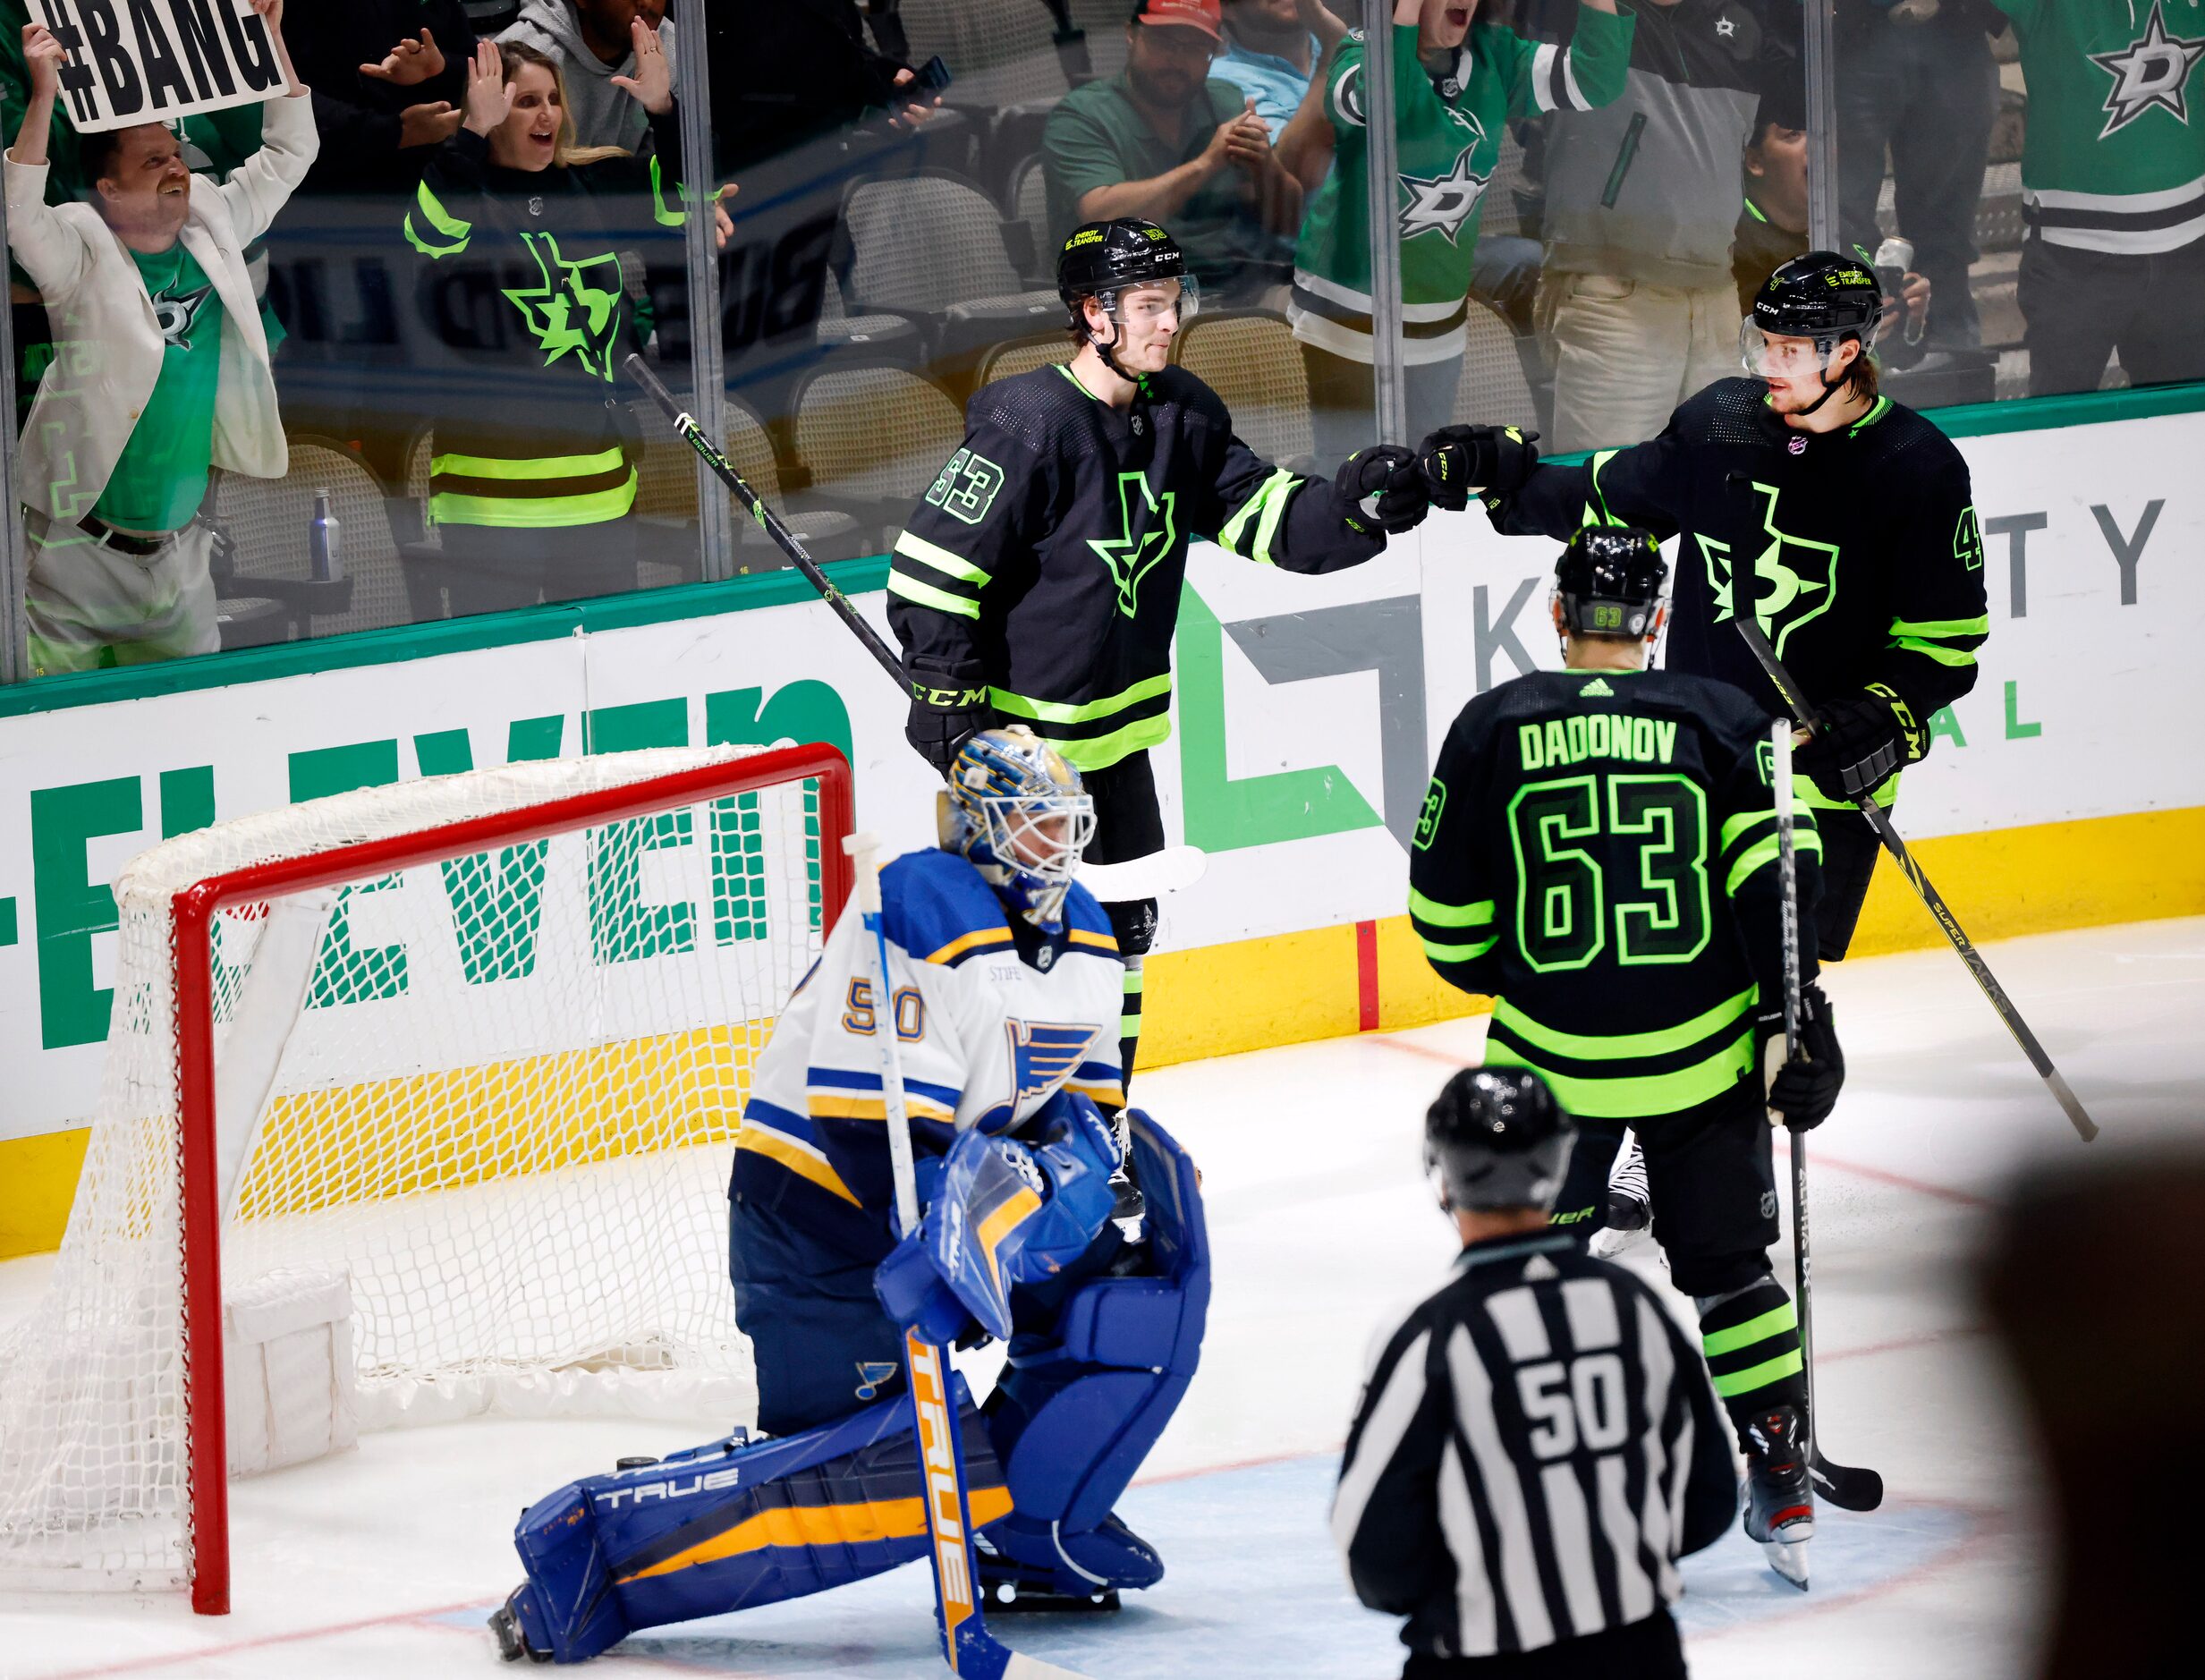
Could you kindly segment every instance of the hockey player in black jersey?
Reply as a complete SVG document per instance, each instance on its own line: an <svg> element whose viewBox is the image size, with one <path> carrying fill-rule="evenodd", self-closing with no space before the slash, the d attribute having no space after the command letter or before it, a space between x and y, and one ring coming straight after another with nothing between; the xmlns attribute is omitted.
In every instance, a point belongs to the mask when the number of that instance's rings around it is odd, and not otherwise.
<svg viewBox="0 0 2205 1680"><path fill-rule="evenodd" d="M1762 1045L1782 1042L1782 962L1769 716L1741 690L1704 677L1641 668L1661 623L1665 563L1645 530L1595 526L1576 531L1559 562L1553 608L1567 668L1519 676L1471 700L1447 734L1412 844L1410 913L1431 965L1454 986L1495 998L1485 1064L1537 1069L1582 1128L1554 1220L1578 1234L1599 1225L1610 1165L1626 1126L1643 1148L1655 1235L1667 1252L1674 1284L1696 1300L1708 1362L1750 1460L1747 1528L1784 1577L1803 1587L1813 1515L1803 1447L1805 1383L1796 1316L1766 1253L1779 1231L1768 1109L1804 1129L1828 1117L1843 1078L1843 1060L1812 959L1821 842L1810 815L1796 833L1807 1059L1784 1064L1764 1089Z"/></svg>
<svg viewBox="0 0 2205 1680"><path fill-rule="evenodd" d="M1026 725L1080 770L1098 816L1090 861L1118 864L1160 851L1165 842L1148 751L1169 734L1170 655L1190 539L1202 536L1251 561L1310 573L1362 564L1424 517L1429 499L1412 452L1389 445L1358 452L1331 481L1306 479L1262 460L1235 437L1227 408L1200 380L1168 361L1171 343L1199 301L1181 250L1160 225L1123 217L1076 228L1061 252L1057 279L1079 350L1072 360L986 386L967 405L967 433L896 541L887 590L912 697L908 739L938 771L971 732L1001 722ZM1124 1073L1131 1079L1139 1030L1141 958L1153 942L1158 905L1154 899L1106 905L1127 969Z"/></svg>
<svg viewBox="0 0 2205 1680"><path fill-rule="evenodd" d="M1670 1607L1681 1591L1675 1561L1718 1540L1736 1507L1736 1473L1701 1361L1646 1285L1631 1272L1583 1254L1565 1230L1549 1229L1548 1214L1569 1158L1573 1127L1536 1073L1508 1068L1465 1070L1451 1078L1426 1116L1426 1169L1464 1245L1446 1280L1381 1342L1349 1438L1333 1510L1333 1529L1359 1598L1371 1608L1406 1616L1407 1679L1673 1680L1687 1673Z"/></svg>

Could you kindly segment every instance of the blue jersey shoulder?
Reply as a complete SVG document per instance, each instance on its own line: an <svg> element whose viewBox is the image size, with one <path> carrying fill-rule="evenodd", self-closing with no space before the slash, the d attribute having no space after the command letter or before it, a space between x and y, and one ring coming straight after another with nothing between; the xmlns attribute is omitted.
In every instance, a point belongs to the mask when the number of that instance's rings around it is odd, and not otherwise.
<svg viewBox="0 0 2205 1680"><path fill-rule="evenodd" d="M903 854L884 868L881 879L884 921L888 938L914 958L954 966L970 956L1015 948L1000 899L972 863L957 854L935 848Z"/></svg>

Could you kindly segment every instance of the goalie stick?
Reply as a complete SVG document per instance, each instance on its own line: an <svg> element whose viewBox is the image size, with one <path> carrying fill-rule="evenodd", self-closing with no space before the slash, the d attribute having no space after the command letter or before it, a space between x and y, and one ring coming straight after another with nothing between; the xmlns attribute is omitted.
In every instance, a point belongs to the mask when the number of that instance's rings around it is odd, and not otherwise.
<svg viewBox="0 0 2205 1680"><path fill-rule="evenodd" d="M1819 1422L1814 1397L1811 1313L1811 1262L1808 1205L1806 1133L1787 1125L1795 1279L1795 1303L1807 1395L1806 1414L1811 1475L1819 1492L1838 1508L1862 1513L1878 1508L1885 1494L1882 1476L1873 1470L1842 1465L1827 1459L1819 1448ZM1792 775L1792 724L1781 718L1772 727L1774 751L1772 773L1777 834L1785 1049L1787 1061L1802 1058L1802 990Z"/></svg>
<svg viewBox="0 0 2205 1680"><path fill-rule="evenodd" d="M1865 795L1855 802L1951 943L2000 1018L2085 1143L2096 1139L2099 1129L1987 965L1942 897L1912 857L1884 810ZM1731 619L1795 720L1811 730L1816 726L1814 714L1754 617L1749 614Z"/></svg>
<svg viewBox="0 0 2205 1680"><path fill-rule="evenodd" d="M903 1335L906 1367L925 1490L923 1501L943 1659L953 1673L980 1680L1082 1680L1075 1672L1016 1653L987 1632L973 1551L967 1479L949 1387L950 1351L906 1329ZM920 1217L897 1031L879 1030L883 1095L899 1233L914 1231ZM870 834L848 836L843 843L853 863L853 900L875 954L872 980L876 999L891 996L891 972L875 854L880 843ZM881 1027L892 1024L894 1010L883 1006Z"/></svg>

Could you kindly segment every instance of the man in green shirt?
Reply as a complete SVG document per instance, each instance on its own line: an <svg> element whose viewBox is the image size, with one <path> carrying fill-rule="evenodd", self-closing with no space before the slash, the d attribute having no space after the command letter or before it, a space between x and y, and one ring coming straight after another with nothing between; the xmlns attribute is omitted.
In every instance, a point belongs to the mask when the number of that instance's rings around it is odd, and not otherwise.
<svg viewBox="0 0 2205 1680"><path fill-rule="evenodd" d="M178 135L157 123L77 136L76 162L88 202L52 204L48 148L65 53L45 25L30 24L21 37L30 95L4 168L9 245L51 314L56 353L22 431L21 483L29 560L25 592L28 664L35 674L78 671L217 650L209 531L196 519L215 466L259 477L282 477L288 460L263 326L245 253L286 203L313 160L318 142L306 90L293 68L280 30L283 0L252 0L261 69L282 90L261 109L265 143L218 185L190 173Z"/></svg>
<svg viewBox="0 0 2205 1680"><path fill-rule="evenodd" d="M1268 130L1241 88L1210 75L1211 62L1224 50L1217 0L1145 0L1127 26L1129 56L1121 75L1076 89L1052 111L1043 134L1044 176L1053 236L1059 244L1080 224L1126 216L1169 224L1208 302L1251 302L1291 276L1293 238L1302 218L1302 190L1272 151Z"/></svg>

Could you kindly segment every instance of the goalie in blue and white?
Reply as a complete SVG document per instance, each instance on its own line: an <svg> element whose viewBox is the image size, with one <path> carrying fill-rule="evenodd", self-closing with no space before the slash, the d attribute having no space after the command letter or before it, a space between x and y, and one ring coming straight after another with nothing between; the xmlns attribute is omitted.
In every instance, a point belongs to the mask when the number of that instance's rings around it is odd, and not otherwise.
<svg viewBox="0 0 2205 1680"><path fill-rule="evenodd" d="M996 1608L1106 1605L1162 1577L1162 1562L1111 1510L1175 1408L1196 1367L1209 1296L1209 1251L1194 1167L1170 1136L1138 1110L1124 1115L1117 1046L1123 969L1106 913L1073 877L1094 820L1076 770L1028 730L980 731L958 749L940 804L940 849L900 856L880 873L890 997L876 996L871 936L846 913L780 1017L755 1070L732 1175L730 1263L737 1320L756 1352L762 1441L738 1434L670 1460L571 1483L524 1513L515 1538L529 1578L492 1621L506 1653L581 1660L638 1628L793 1598L922 1557L927 1545L903 1359L904 1326L938 1345L1006 1340L1008 1365L983 1407L954 1378L981 1582ZM896 1031L924 1215L917 1232L896 1231L878 1031ZM1142 1188L1147 1213L1138 1239L1113 1221L1112 1175L1123 1166Z"/></svg>

